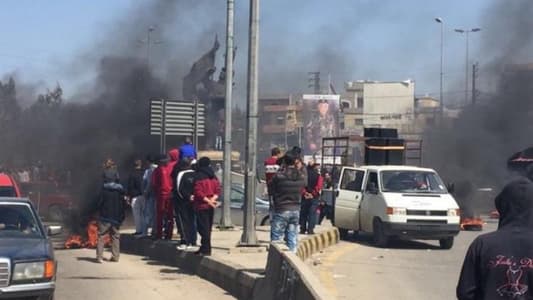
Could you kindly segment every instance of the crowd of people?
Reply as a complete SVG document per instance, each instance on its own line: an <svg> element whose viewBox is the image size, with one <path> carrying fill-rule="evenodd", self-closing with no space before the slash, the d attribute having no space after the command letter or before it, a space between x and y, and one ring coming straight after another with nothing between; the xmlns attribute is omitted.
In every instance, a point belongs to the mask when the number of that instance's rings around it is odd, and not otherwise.
<svg viewBox="0 0 533 300"><path fill-rule="evenodd" d="M138 238L146 238L172 240L175 223L181 240L178 249L189 249L197 246L197 233L201 237L199 249L195 253L199 255L211 255L211 231L213 222L214 210L219 204L218 198L220 194L220 182L211 166L211 160L207 157L197 158L197 152L188 137L184 144L178 149L172 149L166 154L154 156L149 154L146 158L145 169L141 160L137 159L133 162L133 169L128 178L126 189L121 185L117 167L112 159L107 159L103 166L103 181L97 206L99 226L97 253L97 262L103 262L103 254L104 236L109 233L112 243L110 261L119 261L119 227L123 223L127 206L131 206L135 229L134 236Z"/></svg>

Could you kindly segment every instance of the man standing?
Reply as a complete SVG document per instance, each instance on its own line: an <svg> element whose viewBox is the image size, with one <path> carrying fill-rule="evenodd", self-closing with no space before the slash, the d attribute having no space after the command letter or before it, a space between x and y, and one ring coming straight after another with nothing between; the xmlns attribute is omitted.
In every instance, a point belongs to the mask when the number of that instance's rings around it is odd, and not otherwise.
<svg viewBox="0 0 533 300"><path fill-rule="evenodd" d="M158 166L154 171L152 177L152 185L156 201L156 214L155 235L153 235L154 239L159 239L163 238L163 226L165 229L165 238L169 240L172 238L173 224L173 212L171 196L172 183L168 166L169 161L166 155L162 154L159 158L158 162Z"/></svg>
<svg viewBox="0 0 533 300"><path fill-rule="evenodd" d="M116 170L116 167L112 160L108 159L104 165L103 184L97 204L97 209L99 213L98 232L98 237L96 253L97 262L101 263L103 259L104 242L103 237L109 233L111 237L112 244L111 248L112 256L109 261L118 262L120 253L120 236L119 229L125 217L125 207L124 190L118 179L118 174Z"/></svg>
<svg viewBox="0 0 533 300"><path fill-rule="evenodd" d="M269 201L269 206L271 214L270 218L272 219L273 203L273 198L271 188L271 181L275 174L279 171L280 167L278 161L281 157L281 150L277 147L271 148L271 156L264 161L265 175L267 190Z"/></svg>
<svg viewBox="0 0 533 300"><path fill-rule="evenodd" d="M298 240L297 236L298 232L299 216L301 192L306 183L302 173L295 165L295 159L292 154L286 154L284 158L285 167L273 176L271 184L273 196L274 211L271 223L271 242L276 243L285 240L290 251L296 252Z"/></svg>
<svg viewBox="0 0 533 300"><path fill-rule="evenodd" d="M478 236L469 247L463 265L456 291L458 300L497 299L533 299L533 293L533 183L525 178L519 178L506 185L495 200L495 205L500 215L497 231L492 232Z"/></svg>
<svg viewBox="0 0 533 300"><path fill-rule="evenodd" d="M178 228L181 228L181 240L178 249L183 250L196 245L196 228L195 224L196 220L195 213L191 202L194 190L194 178L195 174L190 161L186 158L180 161L180 170L177 174L176 179L176 186L177 186L175 206L176 222Z"/></svg>
<svg viewBox="0 0 533 300"><path fill-rule="evenodd" d="M188 158L190 160L197 159L197 153L195 147L192 143L192 141L190 137L186 137L185 140L184 144L179 148L179 155L180 159Z"/></svg>
<svg viewBox="0 0 533 300"><path fill-rule="evenodd" d="M154 226L155 222L155 195L153 191L152 184L152 177L153 171L157 168L156 159L152 155L148 155L146 159L148 166L144 172L142 189L145 200L145 204L143 212L143 219L144 217L143 227L141 231L143 236L148 236L148 228L151 227L153 232L152 234L156 231Z"/></svg>
<svg viewBox="0 0 533 300"><path fill-rule="evenodd" d="M219 206L218 198L220 194L220 183L216 177L213 170L210 165L212 163L208 157L201 157L198 162L198 167L195 173L194 184L194 197L193 204L196 212L197 218L198 231L201 237L201 245L199 250L194 254L209 256L211 255L211 233L215 208Z"/></svg>
<svg viewBox="0 0 533 300"><path fill-rule="evenodd" d="M317 211L319 203L319 199L321 192L323 184L323 178L319 173L317 169L317 165L314 161L310 161L307 167L307 184L305 188L302 192L302 199L300 215L300 234L305 234L306 232L309 234L314 234L314 228L317 222Z"/></svg>
<svg viewBox="0 0 533 300"><path fill-rule="evenodd" d="M145 203L145 199L142 192L142 184L143 178L142 161L138 159L134 161L134 169L130 175L128 180L127 191L127 195L131 201L132 213L136 230L134 235L141 235L144 227L144 221L143 214Z"/></svg>

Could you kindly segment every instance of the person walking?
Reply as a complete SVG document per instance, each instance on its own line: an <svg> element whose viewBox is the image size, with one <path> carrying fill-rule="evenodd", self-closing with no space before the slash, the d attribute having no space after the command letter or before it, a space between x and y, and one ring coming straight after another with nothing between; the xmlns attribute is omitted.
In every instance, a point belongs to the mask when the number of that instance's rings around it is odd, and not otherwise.
<svg viewBox="0 0 533 300"><path fill-rule="evenodd" d="M300 214L300 234L314 234L314 228L317 222L318 215L317 212L319 204L319 199L323 184L323 179L317 169L318 165L314 161L310 161L307 167L307 184L302 192L302 198Z"/></svg>
<svg viewBox="0 0 533 300"><path fill-rule="evenodd" d="M186 137L185 140L184 144L179 148L179 155L181 159L186 158L187 158L192 161L193 159L197 159L197 154L196 149L192 142L192 140L190 137Z"/></svg>
<svg viewBox="0 0 533 300"><path fill-rule="evenodd" d="M176 179L177 191L174 205L175 209L176 224L181 230L180 234L181 236L180 244L178 247L179 250L189 249L196 245L196 238L197 234L195 225L196 219L191 199L194 191L194 178L195 174L190 160L186 158L180 161L180 170L177 174Z"/></svg>
<svg viewBox="0 0 533 300"><path fill-rule="evenodd" d="M497 230L479 236L471 243L465 257L456 290L456 295L459 300L495 299L533 299L533 270L532 266L533 258L533 182L522 176L507 184L495 200L495 204L500 216Z"/></svg>
<svg viewBox="0 0 533 300"><path fill-rule="evenodd" d="M143 195L145 199L145 203L143 213L144 222L142 223L141 236L144 237L148 236L148 231L151 227L154 234L155 230L155 220L155 195L153 191L152 184L152 177L153 171L157 168L156 159L153 155L147 155L146 160L148 165L144 172L143 177L143 182L142 187Z"/></svg>
<svg viewBox="0 0 533 300"><path fill-rule="evenodd" d="M273 204L274 206L273 217L271 221L271 242L276 243L281 243L284 239L290 251L296 252L298 241L298 231L301 191L305 187L306 183L303 173L295 166L295 158L291 153L284 155L284 168L275 174L271 182L271 190L273 194Z"/></svg>
<svg viewBox="0 0 533 300"><path fill-rule="evenodd" d="M160 239L164 238L169 240L172 238L173 224L173 212L171 195L172 183L168 166L169 160L165 154L159 155L158 166L154 171L152 177L152 187L155 195L156 203L156 215L155 234L152 235L154 239ZM163 229L165 230L164 235L163 234Z"/></svg>
<svg viewBox="0 0 533 300"><path fill-rule="evenodd" d="M144 227L144 220L143 213L145 205L145 199L143 195L142 189L143 175L144 171L142 169L142 161L138 159L134 161L134 168L128 179L127 191L127 195L130 200L135 227L135 231L134 235L141 235Z"/></svg>
<svg viewBox="0 0 533 300"><path fill-rule="evenodd" d="M198 167L195 173L194 184L194 197L193 203L197 218L198 231L201 237L201 245L199 250L194 254L209 256L211 255L211 232L213 223L214 209L219 206L218 198L220 194L220 183L216 177L212 168L211 167L211 160L207 157L203 157L198 160Z"/></svg>
<svg viewBox="0 0 533 300"><path fill-rule="evenodd" d="M109 233L111 237L111 250L112 254L110 261L115 262L119 262L120 248L120 234L119 229L125 217L125 192L122 186L119 182L119 176L114 162L109 158L104 164L103 179L103 183L97 205L97 209L99 214L98 221L98 236L96 252L96 258L98 263L102 263L103 259L104 241L104 236Z"/></svg>

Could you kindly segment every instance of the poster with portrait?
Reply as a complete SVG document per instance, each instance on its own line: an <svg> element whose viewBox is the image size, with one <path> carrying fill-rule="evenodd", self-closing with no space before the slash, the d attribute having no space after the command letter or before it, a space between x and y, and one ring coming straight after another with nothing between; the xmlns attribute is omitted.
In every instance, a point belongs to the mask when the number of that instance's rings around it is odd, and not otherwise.
<svg viewBox="0 0 533 300"><path fill-rule="evenodd" d="M321 155L322 138L327 137L334 137L338 136L339 130L339 109L340 95L327 95L309 94L307 95L303 95L303 118L304 122L303 127L303 149L305 155Z"/></svg>

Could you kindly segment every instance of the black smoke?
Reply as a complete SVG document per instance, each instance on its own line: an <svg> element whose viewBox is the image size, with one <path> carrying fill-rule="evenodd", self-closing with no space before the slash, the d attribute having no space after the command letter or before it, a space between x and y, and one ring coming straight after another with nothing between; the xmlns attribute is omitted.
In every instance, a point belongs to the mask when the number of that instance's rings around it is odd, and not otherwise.
<svg viewBox="0 0 533 300"><path fill-rule="evenodd" d="M438 169L446 180L456 182L463 186L468 186L471 192L464 196L463 202L476 198L473 192L482 187L492 187L497 191L512 175L506 167L507 159L514 153L533 145L532 133L533 129L533 67L527 64L533 62L532 49L533 34L529 29L533 24L533 20L530 16L533 11L533 1L497 1L485 13L482 40L480 52L482 56L492 59L487 63L482 64L479 81L483 84L476 105L470 104L463 108L457 119L448 120L436 128L427 131L425 137L425 163ZM492 197L477 201L476 206L491 207L493 203Z"/></svg>

